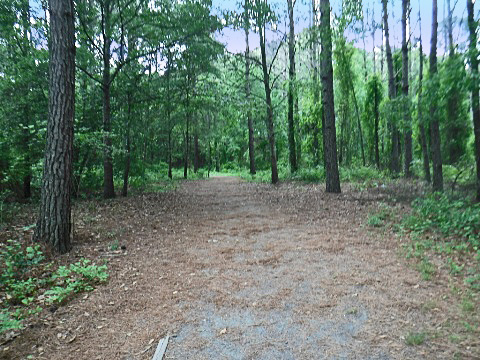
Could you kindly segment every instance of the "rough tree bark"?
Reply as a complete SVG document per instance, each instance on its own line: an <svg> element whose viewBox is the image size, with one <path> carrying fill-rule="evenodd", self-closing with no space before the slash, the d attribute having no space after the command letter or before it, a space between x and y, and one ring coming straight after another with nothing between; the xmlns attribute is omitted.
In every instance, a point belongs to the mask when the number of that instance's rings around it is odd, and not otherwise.
<svg viewBox="0 0 480 360"><path fill-rule="evenodd" d="M413 160L412 137L412 128L409 101L409 61L407 39L407 22L410 4L410 0L402 0L402 90L404 98L404 117L405 129L404 134L405 154L404 171L405 177L409 178L412 176L411 169L411 164Z"/></svg>
<svg viewBox="0 0 480 360"><path fill-rule="evenodd" d="M278 182L278 177L277 160L275 139L274 124L273 107L271 97L270 78L268 69L267 65L266 54L265 31L265 24L263 23L260 27L259 35L260 35L261 60L263 72L263 79L265 91L267 111L266 123L268 132L268 137L270 150L271 170L271 181L274 185Z"/></svg>
<svg viewBox="0 0 480 360"><path fill-rule="evenodd" d="M423 157L423 163L425 180L429 183L431 182L430 167L428 147L423 115L422 97L423 93L423 64L424 60L423 55L423 49L421 31L421 16L419 10L420 37L419 40L419 78L418 101L418 121L420 133L420 139Z"/></svg>
<svg viewBox="0 0 480 360"><path fill-rule="evenodd" d="M433 191L443 191L443 175L442 166L441 143L439 124L437 113L437 106L435 98L432 98L430 105L430 121L431 143L433 174ZM438 25L437 4L437 0L432 0L432 6L433 10L432 17L432 35L431 40L430 63L430 75L433 80L437 75L437 33Z"/></svg>
<svg viewBox="0 0 480 360"><path fill-rule="evenodd" d="M390 100L394 100L396 96L395 80L395 76L393 66L393 59L389 39L388 15L387 4L387 0L382 0L383 10L383 24L385 36L386 58L387 62L388 74L388 90ZM398 142L399 144L399 136L397 126L391 121L390 124L392 135L392 144L391 165L391 169L393 173L397 174L400 172L399 149Z"/></svg>
<svg viewBox="0 0 480 360"><path fill-rule="evenodd" d="M375 82L374 101L374 135L375 157L375 161L377 169L380 169L380 164L379 143L379 89L379 85L380 85L378 81Z"/></svg>
<svg viewBox="0 0 480 360"><path fill-rule="evenodd" d="M125 147L125 164L123 180L122 196L126 197L128 194L129 175L131 164L131 147L130 130L133 104L131 90L130 92L130 88L127 92L127 122L126 126Z"/></svg>
<svg viewBox="0 0 480 360"><path fill-rule="evenodd" d="M334 98L333 75L332 52L332 36L330 24L330 0L320 0L321 18L320 23L321 45L322 43L321 59L322 100L325 117L325 127L323 133L325 154L326 176L326 191L332 193L341 193L338 165L336 137Z"/></svg>
<svg viewBox="0 0 480 360"><path fill-rule="evenodd" d="M73 157L73 129L75 94L75 40L74 17L74 2L62 0L49 0L50 18L50 42L49 89L49 112L47 128L47 140L44 165L40 210L34 237L35 240L48 243L52 248L61 253L67 252L71 246L72 223L71 218L72 161Z"/></svg>
<svg viewBox="0 0 480 360"><path fill-rule="evenodd" d="M475 201L480 202L480 105L479 96L478 65L478 54L476 46L477 42L477 37L476 33L477 29L477 24L474 19L474 4L472 0L467 0L468 22L469 34L469 51L470 63L472 71L472 78L471 89L472 93L471 97L472 101L472 109L474 126L475 144L475 153L477 177L476 186L477 192Z"/></svg>
<svg viewBox="0 0 480 360"><path fill-rule="evenodd" d="M289 153L290 168L292 173L297 172L297 160L296 156L295 133L294 108L296 93L295 55L295 35L294 31L293 0L288 0L289 24L289 73L288 96L288 131Z"/></svg>
<svg viewBox="0 0 480 360"><path fill-rule="evenodd" d="M195 175L198 171L199 167L199 155L200 157L199 150L199 139L196 128L195 130L194 137L194 171Z"/></svg>
<svg viewBox="0 0 480 360"><path fill-rule="evenodd" d="M253 122L250 103L251 89L250 84L250 59L249 36L249 25L248 4L248 0L245 0L244 7L244 26L246 46L245 57L245 85L246 101L247 121L248 125L249 145L249 154L250 174L256 174L255 159L255 154L254 131Z"/></svg>
<svg viewBox="0 0 480 360"><path fill-rule="evenodd" d="M104 142L104 198L111 198L115 197L113 174L112 144L111 133L111 98L110 94L111 86L111 76L110 72L111 68L110 62L111 58L111 53L110 49L111 43L111 4L110 0L105 0L104 5L103 28L104 33L103 54L103 78L102 82L103 98L103 120Z"/></svg>
<svg viewBox="0 0 480 360"><path fill-rule="evenodd" d="M312 30L313 28L311 39L311 58L313 70L313 103L316 107L320 100L319 76L317 54L318 56L318 48L317 44L318 40L317 15L317 9L316 0L312 0ZM317 119L314 119L313 130L313 143L314 161L315 165L318 165L320 156L319 155L319 131ZM322 132L324 129L324 119L322 115ZM325 160L324 163L325 166Z"/></svg>

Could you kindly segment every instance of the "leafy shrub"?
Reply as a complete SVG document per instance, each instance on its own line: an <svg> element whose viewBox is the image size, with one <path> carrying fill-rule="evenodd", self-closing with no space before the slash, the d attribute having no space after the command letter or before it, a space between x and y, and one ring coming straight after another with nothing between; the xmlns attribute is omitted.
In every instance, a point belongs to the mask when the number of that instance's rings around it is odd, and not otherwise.
<svg viewBox="0 0 480 360"><path fill-rule="evenodd" d="M323 168L324 167L315 167L313 168L302 168L297 171L292 177L292 179L307 182L320 182L325 180L325 172Z"/></svg>

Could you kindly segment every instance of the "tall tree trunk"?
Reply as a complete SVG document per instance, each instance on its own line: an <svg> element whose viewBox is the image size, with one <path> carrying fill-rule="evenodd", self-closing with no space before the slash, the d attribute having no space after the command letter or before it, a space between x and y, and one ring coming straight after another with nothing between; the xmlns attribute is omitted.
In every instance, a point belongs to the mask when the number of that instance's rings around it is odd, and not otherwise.
<svg viewBox="0 0 480 360"><path fill-rule="evenodd" d="M111 84L110 64L111 56L110 48L111 42L111 23L111 5L110 0L105 0L104 5L104 20L103 27L104 35L103 60L103 79L102 83L103 97L103 120L104 142L104 198L111 198L115 197L113 174L112 143L111 136L111 94L110 96Z"/></svg>
<svg viewBox="0 0 480 360"><path fill-rule="evenodd" d="M420 139L423 157L423 163L425 180L429 183L431 182L429 154L427 142L427 138L424 124L423 111L422 97L423 91L423 64L424 60L423 55L422 36L420 35L419 60L419 79L418 102L418 121L420 133ZM421 21L420 10L419 15L420 33L421 35Z"/></svg>
<svg viewBox="0 0 480 360"><path fill-rule="evenodd" d="M263 79L265 91L267 110L266 124L267 126L270 151L271 169L271 182L275 185L278 181L278 173L277 164L276 149L274 127L273 109L271 97L270 79L267 64L266 55L265 32L265 24L262 24L259 32L260 36L260 41L263 75Z"/></svg>
<svg viewBox="0 0 480 360"><path fill-rule="evenodd" d="M194 140L194 172L195 174L198 172L199 166L199 142L198 135L195 129Z"/></svg>
<svg viewBox="0 0 480 360"><path fill-rule="evenodd" d="M73 130L75 95L75 51L74 2L62 0L49 0L50 18L50 31L49 94L49 112L47 128L47 139L42 186L40 211L34 236L35 240L48 243L52 248L61 253L67 252L71 246L72 225L71 214L72 165L73 155Z"/></svg>
<svg viewBox="0 0 480 360"><path fill-rule="evenodd" d="M124 170L123 181L122 196L127 197L128 193L129 173L131 164L131 146L130 131L131 121L132 105L133 107L132 100L132 95L129 89L127 96L127 122L126 126L125 149L125 165Z"/></svg>
<svg viewBox="0 0 480 360"><path fill-rule="evenodd" d="M312 24L311 51L312 62L313 72L313 102L315 109L320 102L319 72L318 69L318 39L317 10L316 0L312 0ZM313 124L313 140L314 164L318 166L320 158L319 137L319 133L318 120L319 119L315 118ZM322 115L322 133L324 130L324 119ZM323 149L324 154L326 149ZM325 166L325 160L324 163Z"/></svg>
<svg viewBox="0 0 480 360"><path fill-rule="evenodd" d="M366 44L365 39L366 35L365 20L363 15L362 18L362 31L363 51L363 60L364 80L366 84L368 79L367 64L367 55ZM368 20L368 9L367 11L367 22Z"/></svg>
<svg viewBox="0 0 480 360"><path fill-rule="evenodd" d="M172 133L173 129L171 115L172 111L171 106L171 90L170 88L171 72L172 54L168 48L167 59L167 71L166 75L167 89L167 104L166 108L167 114L168 136L168 176L171 180L173 178L172 173Z"/></svg>
<svg viewBox="0 0 480 360"><path fill-rule="evenodd" d="M451 57L455 54L455 49L453 39L453 12L451 8L451 4L450 0L447 0L447 12L448 10L447 25L448 38L449 46L449 56Z"/></svg>
<svg viewBox="0 0 480 360"><path fill-rule="evenodd" d="M170 127L168 134L168 175L169 179L171 179L173 178L172 171L172 138L171 140L172 131Z"/></svg>
<svg viewBox="0 0 480 360"><path fill-rule="evenodd" d="M294 25L293 4L293 0L288 0L289 24L289 73L288 96L288 131L289 153L290 168L292 173L297 171L296 145L295 144L295 131L294 106L296 94L296 84L295 61L295 40Z"/></svg>
<svg viewBox="0 0 480 360"><path fill-rule="evenodd" d="M433 191L443 191L443 175L442 166L441 143L438 114L437 113L437 106L436 99L433 97L430 105L430 121L432 161L433 167ZM437 33L438 25L437 4L437 0L433 0L432 29L430 60L430 76L433 81L437 76Z"/></svg>
<svg viewBox="0 0 480 360"><path fill-rule="evenodd" d="M387 0L382 0L383 10L383 23L385 35L386 54L389 80L388 79L389 96L390 100L394 100L396 96L395 79L394 71L393 66L393 59L389 39L388 15L387 4ZM395 124L390 119L390 126L392 134L392 144L391 165L391 169L394 174L398 174L400 171L399 148L398 144L399 142L399 136L396 124Z"/></svg>
<svg viewBox="0 0 480 360"><path fill-rule="evenodd" d="M362 127L361 125L360 112L357 99L355 90L352 78L350 78L352 93L357 120L357 125L359 133L361 150L362 160L363 166L366 166L366 160L364 146L364 141Z"/></svg>
<svg viewBox="0 0 480 360"><path fill-rule="evenodd" d="M379 85L380 85L378 81L375 82L374 101L374 136L375 158L375 162L377 169L380 169L380 164L379 143Z"/></svg>
<svg viewBox="0 0 480 360"><path fill-rule="evenodd" d="M376 25L375 22L375 6L373 6L372 9L372 21L371 25L372 33L371 31L372 39L372 46L373 66L373 71L375 75L377 71L376 66L376 61L375 42Z"/></svg>
<svg viewBox="0 0 480 360"><path fill-rule="evenodd" d="M468 22L469 34L469 53L472 76L471 88L472 94L472 107L475 141L475 153L477 176L476 186L477 190L476 198L477 202L480 202L480 105L479 96L478 65L477 38L476 32L477 30L477 24L474 19L474 4L472 0L467 0Z"/></svg>
<svg viewBox="0 0 480 360"><path fill-rule="evenodd" d="M189 147L189 132L190 118L190 114L188 109L187 108L186 123L185 139L184 160L184 178L187 179L188 173L188 167Z"/></svg>
<svg viewBox="0 0 480 360"><path fill-rule="evenodd" d="M245 0L245 5L244 25L246 46L245 57L245 82L246 104L247 117L249 141L249 156L250 174L256 174L255 159L255 152L254 131L252 115L250 101L251 92L250 77L250 59L249 36L249 25L248 4L248 0Z"/></svg>
<svg viewBox="0 0 480 360"><path fill-rule="evenodd" d="M330 23L330 0L320 0L321 18L321 42L322 46L321 57L322 100L325 117L324 142L326 170L326 191L332 193L341 193L338 165L336 137L335 115L334 100L333 73L332 54L332 37Z"/></svg>
<svg viewBox="0 0 480 360"><path fill-rule="evenodd" d="M402 90L404 98L404 118L405 128L404 133L405 155L404 169L405 177L410 178L412 175L411 170L411 166L413 159L412 129L410 110L409 89L409 63L407 39L407 20L410 4L410 0L402 0Z"/></svg>

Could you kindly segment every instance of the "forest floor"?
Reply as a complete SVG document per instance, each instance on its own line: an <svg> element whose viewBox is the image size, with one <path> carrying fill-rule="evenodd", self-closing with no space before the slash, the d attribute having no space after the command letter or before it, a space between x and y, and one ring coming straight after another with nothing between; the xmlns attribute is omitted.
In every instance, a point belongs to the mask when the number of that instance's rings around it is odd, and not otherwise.
<svg viewBox="0 0 480 360"><path fill-rule="evenodd" d="M81 201L76 204L75 213L76 238L72 252L62 258L67 262L84 256L97 262L108 259L109 281L92 292L80 295L63 307L42 312L34 322L15 339L0 348L0 359L24 359L29 355L36 359L151 359L158 341L168 334L172 336L164 359L427 359L480 358L479 331L451 339L461 327L462 313L449 287L449 278L438 273L431 281L425 281L401 252L403 240L388 229L374 230L366 225L369 214L377 210L381 203L389 203L395 213L408 212L408 206L381 187L360 191L354 186L345 185L341 195L326 194L323 185L284 183L277 186L245 182L234 177L215 177L206 180L181 182L175 189L167 192L139 194L107 201ZM425 335L421 345L406 345Z"/></svg>

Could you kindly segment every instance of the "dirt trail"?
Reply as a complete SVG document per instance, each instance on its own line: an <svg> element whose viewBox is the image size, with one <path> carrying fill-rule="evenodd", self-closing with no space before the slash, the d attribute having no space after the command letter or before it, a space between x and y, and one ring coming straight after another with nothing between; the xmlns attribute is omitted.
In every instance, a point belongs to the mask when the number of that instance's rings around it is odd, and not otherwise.
<svg viewBox="0 0 480 360"><path fill-rule="evenodd" d="M90 238L77 243L74 257L90 251L100 257L110 256L111 279L108 284L60 309L16 340L12 347L21 358L29 353L40 359L151 359L158 340L168 333L172 336L165 359L441 359L453 358L446 344L433 338L421 346L406 346L404 338L409 331L426 331L442 326L448 303L440 299L439 287L433 282L421 282L418 272L409 268L398 255L398 242L390 237L374 233L364 226L369 210L383 195L375 193L358 193L347 187L341 195L326 194L321 185L271 185L246 183L237 178L217 177L202 181L186 182L173 192L146 195L104 203L95 211L127 247L127 251L108 254ZM87 233L88 224L81 222L79 232ZM465 350L465 358L473 358L472 350ZM425 312L425 305L430 303L436 308Z"/></svg>

